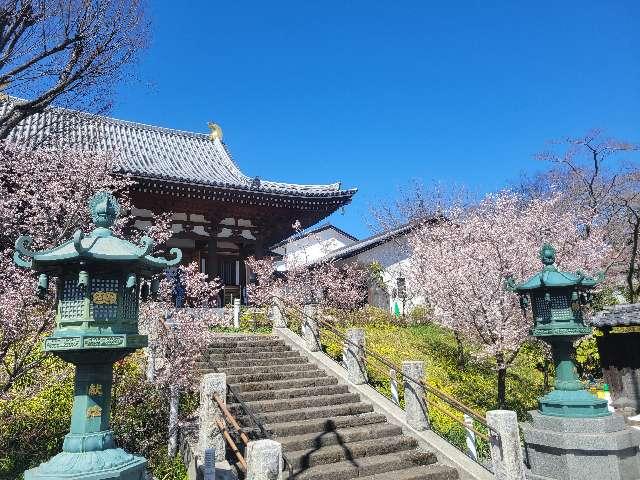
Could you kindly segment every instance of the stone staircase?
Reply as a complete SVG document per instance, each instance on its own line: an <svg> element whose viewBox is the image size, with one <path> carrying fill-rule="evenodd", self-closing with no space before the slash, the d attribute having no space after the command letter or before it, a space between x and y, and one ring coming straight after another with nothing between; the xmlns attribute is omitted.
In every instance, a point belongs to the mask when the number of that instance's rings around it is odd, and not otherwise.
<svg viewBox="0 0 640 480"><path fill-rule="evenodd" d="M414 438L404 435L400 426L389 423L384 415L374 412L372 405L362 402L358 394L350 393L348 385L339 383L338 379L326 374L275 336L234 334L218 336L209 348L209 361L204 371L219 371L227 374L227 382L262 424L283 447L284 453L293 470L292 477L286 470L283 478L301 480L343 480L355 478L362 480L454 480L460 477L455 469L438 463L435 453L418 449L418 443ZM227 399L229 409L251 438L259 438L257 430L242 406L231 395Z"/></svg>

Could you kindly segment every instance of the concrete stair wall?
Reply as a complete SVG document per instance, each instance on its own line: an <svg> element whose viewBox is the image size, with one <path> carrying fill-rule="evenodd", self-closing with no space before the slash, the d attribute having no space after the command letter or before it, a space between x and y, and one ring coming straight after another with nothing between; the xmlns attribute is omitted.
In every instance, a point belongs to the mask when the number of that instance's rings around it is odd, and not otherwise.
<svg viewBox="0 0 640 480"><path fill-rule="evenodd" d="M460 477L454 468L439 463L434 452L418 448L418 442L412 437L404 434L401 427L387 421L385 415L374 412L373 406L351 391L349 386L319 368L297 352L293 351L278 337L258 335L219 335L209 347L209 361L199 365L203 371L218 371L227 373L227 382L274 438L282 444L284 453L293 468L293 477L285 471L284 479L311 480L345 480L356 478L363 480L455 480ZM227 399L229 409L250 437L258 438L258 430L238 402L231 395Z"/></svg>

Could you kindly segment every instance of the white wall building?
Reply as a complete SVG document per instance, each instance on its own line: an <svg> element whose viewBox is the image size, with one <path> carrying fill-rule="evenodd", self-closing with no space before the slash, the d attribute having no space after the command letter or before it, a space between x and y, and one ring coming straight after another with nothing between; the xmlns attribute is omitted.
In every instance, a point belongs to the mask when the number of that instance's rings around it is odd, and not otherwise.
<svg viewBox="0 0 640 480"><path fill-rule="evenodd" d="M271 251L283 257L277 264L278 270L283 271L288 263L305 264L309 265L326 261L334 261L338 264L356 263L363 268L370 269L372 264L377 263L380 268L381 283L370 283L367 299L368 304L381 308L388 309L391 313L405 314L423 301L413 293L407 281L410 265L408 239L407 235L414 226L408 224L359 240L333 225L327 224L291 238L275 246Z"/></svg>
<svg viewBox="0 0 640 480"><path fill-rule="evenodd" d="M352 245L358 241L357 238L330 224L326 224L303 233L294 236L274 246L271 251L283 257L282 260L277 263L278 269L282 271L287 263L304 264L312 264L333 252L342 248Z"/></svg>
<svg viewBox="0 0 640 480"><path fill-rule="evenodd" d="M413 226L409 224L377 234L334 251L325 256L323 260L334 260L339 263L356 263L364 268L369 268L373 263L377 263L381 268L381 284L373 284L369 285L368 304L382 308L387 308L393 313L402 314L411 310L416 304L420 303L419 299L411 292L406 280L410 266L409 251L407 234L412 230Z"/></svg>

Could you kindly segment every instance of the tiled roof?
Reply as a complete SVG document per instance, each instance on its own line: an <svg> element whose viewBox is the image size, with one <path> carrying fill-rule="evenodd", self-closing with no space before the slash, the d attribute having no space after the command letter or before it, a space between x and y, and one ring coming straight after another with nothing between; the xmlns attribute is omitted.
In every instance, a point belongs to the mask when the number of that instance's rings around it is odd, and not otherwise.
<svg viewBox="0 0 640 480"><path fill-rule="evenodd" d="M640 304L624 304L608 307L588 320L587 323L595 327L635 326L640 325Z"/></svg>
<svg viewBox="0 0 640 480"><path fill-rule="evenodd" d="M318 260L318 263L349 258L354 256L364 251L366 251L388 242L398 237L406 234L416 227L416 223L409 223L399 227L385 231L344 247L335 250Z"/></svg>
<svg viewBox="0 0 640 480"><path fill-rule="evenodd" d="M275 194L309 197L345 197L347 201L358 190L354 189L341 190L340 183L313 185L292 184L252 178L242 173L232 158L225 144L219 139L211 140L208 135L164 128L137 123L55 107L50 107L41 113L30 116L13 130L9 140L38 147L64 146L91 151L113 151L118 153L119 172L131 174L135 177L208 186L249 190ZM11 103L7 99L0 101L0 117L10 108Z"/></svg>
<svg viewBox="0 0 640 480"><path fill-rule="evenodd" d="M310 235L319 233L326 230L333 230L349 239L356 242L359 240L354 236L341 229L330 223L326 223L312 229L296 234L272 246L271 248L277 248L285 244L293 241L297 241Z"/></svg>

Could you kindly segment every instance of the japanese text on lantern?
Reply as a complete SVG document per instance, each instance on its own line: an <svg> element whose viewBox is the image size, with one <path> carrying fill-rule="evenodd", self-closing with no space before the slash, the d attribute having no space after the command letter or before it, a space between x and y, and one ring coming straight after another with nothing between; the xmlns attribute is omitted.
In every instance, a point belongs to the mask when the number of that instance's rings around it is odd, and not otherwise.
<svg viewBox="0 0 640 480"><path fill-rule="evenodd" d="M117 303L117 296L116 292L97 291L93 293L93 304L100 304L109 305Z"/></svg>
<svg viewBox="0 0 640 480"><path fill-rule="evenodd" d="M95 405L87 409L86 414L87 412L87 418L90 418L101 417L102 413L102 408L99 406Z"/></svg>
<svg viewBox="0 0 640 480"><path fill-rule="evenodd" d="M90 384L88 388L88 395L93 396L101 396L103 395L102 386L101 384Z"/></svg>

